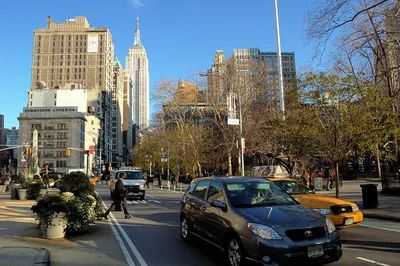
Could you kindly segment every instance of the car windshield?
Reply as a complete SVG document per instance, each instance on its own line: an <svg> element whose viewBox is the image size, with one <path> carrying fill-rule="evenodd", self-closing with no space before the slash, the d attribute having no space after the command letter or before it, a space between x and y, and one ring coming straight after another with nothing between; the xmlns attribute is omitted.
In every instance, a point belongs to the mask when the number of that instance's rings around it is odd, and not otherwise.
<svg viewBox="0 0 400 266"><path fill-rule="evenodd" d="M281 188L286 192L289 194L313 194L314 192L309 188L308 187L293 180L282 180L280 181L275 181L274 183Z"/></svg>
<svg viewBox="0 0 400 266"><path fill-rule="evenodd" d="M228 196L232 206L237 208L244 207L273 206L282 205L292 205L297 204L294 200L277 186L270 182L265 182L249 181L249 182L227 183L226 186L228 192Z"/></svg>
<svg viewBox="0 0 400 266"><path fill-rule="evenodd" d="M123 179L127 180L140 179L144 179L144 178L141 172L139 171L127 171L129 172L124 172L125 174L125 178Z"/></svg>

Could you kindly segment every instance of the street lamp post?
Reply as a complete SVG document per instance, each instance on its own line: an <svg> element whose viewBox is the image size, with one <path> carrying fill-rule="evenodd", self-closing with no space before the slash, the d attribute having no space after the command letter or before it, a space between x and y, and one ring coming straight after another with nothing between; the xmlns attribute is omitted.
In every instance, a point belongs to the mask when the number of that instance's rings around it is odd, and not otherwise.
<svg viewBox="0 0 400 266"><path fill-rule="evenodd" d="M284 94L282 68L282 61L281 54L280 39L279 22L278 13L277 0L274 0L275 14L276 29L277 43L277 49L278 69L278 81L280 97L281 105L280 104L282 115L283 120L285 120L285 109Z"/></svg>
<svg viewBox="0 0 400 266"><path fill-rule="evenodd" d="M241 164L240 162L241 170L241 176L244 176L244 149L243 140L242 123L242 119L241 100L241 90L239 85L238 94L238 100L239 118L239 142L240 154L240 158Z"/></svg>

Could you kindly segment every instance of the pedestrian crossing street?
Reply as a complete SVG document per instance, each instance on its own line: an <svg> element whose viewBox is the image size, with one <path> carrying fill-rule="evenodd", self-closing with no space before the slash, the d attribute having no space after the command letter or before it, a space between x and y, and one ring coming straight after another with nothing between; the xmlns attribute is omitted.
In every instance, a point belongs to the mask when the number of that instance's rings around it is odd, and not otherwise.
<svg viewBox="0 0 400 266"><path fill-rule="evenodd" d="M130 200L132 201L127 201L128 206L129 205L140 204L149 204L154 203L159 204L162 202L155 200Z"/></svg>

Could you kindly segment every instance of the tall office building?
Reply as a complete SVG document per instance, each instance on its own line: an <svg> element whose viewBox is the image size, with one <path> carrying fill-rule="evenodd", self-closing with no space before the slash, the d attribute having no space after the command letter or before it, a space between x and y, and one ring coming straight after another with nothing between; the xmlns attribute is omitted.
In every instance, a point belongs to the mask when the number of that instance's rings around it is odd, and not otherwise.
<svg viewBox="0 0 400 266"><path fill-rule="evenodd" d="M114 47L110 31L106 28L98 28L90 27L88 20L82 16L78 16L74 19L70 19L62 23L53 22L49 15L46 28L39 28L34 31L34 43L32 67L32 72L31 89L57 89L68 83L78 84L76 88L85 88L98 91L96 101L92 101L95 115L101 118L102 122L102 128L100 136L100 147L96 147L102 149L102 157L106 163L112 160L112 136L111 132L112 118L112 102L114 55Z"/></svg>
<svg viewBox="0 0 400 266"><path fill-rule="evenodd" d="M239 77L245 78L250 71L254 71L260 66L266 66L265 86L268 90L266 95L269 99L279 101L278 74L278 57L276 52L263 52L256 48L251 48L247 49L234 49L233 55L226 61L222 50L217 50L212 67L207 71L208 81L209 97L212 101L213 97L220 100L219 102L226 102L226 95L231 88L228 88L226 73L233 71L232 73L237 73ZM281 52L282 62L283 78L285 90L289 89L288 85L296 79L295 55L294 52ZM258 92L251 91L251 88L241 88L247 90L241 92L249 97L258 97ZM242 83L245 85L246 81Z"/></svg>
<svg viewBox="0 0 400 266"><path fill-rule="evenodd" d="M208 78L208 100L212 102L220 102L218 103L226 102L226 93L227 93L226 89L227 79L226 81L227 62L225 58L224 54L222 50L217 50L212 67L209 69L207 74Z"/></svg>
<svg viewBox="0 0 400 266"><path fill-rule="evenodd" d="M112 110L112 142L113 162L123 162L123 134L122 123L123 115L124 93L124 75L125 71L123 70L121 64L116 56L114 59L114 67L113 88L112 97L113 95Z"/></svg>
<svg viewBox="0 0 400 266"><path fill-rule="evenodd" d="M123 119L122 123L123 133L123 160L127 166L131 164L131 155L130 157L131 152L130 150L133 145L133 133L132 128L133 130L132 109L132 95L133 89L132 81L127 71L125 69L124 74L124 83L123 106Z"/></svg>
<svg viewBox="0 0 400 266"><path fill-rule="evenodd" d="M146 51L144 47L142 46L140 38L139 23L138 16L136 25L134 45L129 49L128 54L126 58L126 69L132 81L133 87L132 117L133 117L134 124L138 125L142 129L146 129L149 125L149 82L148 61Z"/></svg>

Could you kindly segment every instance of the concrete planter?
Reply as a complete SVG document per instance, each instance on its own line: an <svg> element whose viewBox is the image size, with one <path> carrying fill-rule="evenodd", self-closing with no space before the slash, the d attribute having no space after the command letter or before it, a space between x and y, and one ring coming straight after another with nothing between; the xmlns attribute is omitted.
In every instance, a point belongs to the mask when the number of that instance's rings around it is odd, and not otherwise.
<svg viewBox="0 0 400 266"><path fill-rule="evenodd" d="M6 191L6 187L8 186L4 185L0 185L0 194L7 192Z"/></svg>
<svg viewBox="0 0 400 266"><path fill-rule="evenodd" d="M67 213L62 212L58 213L54 213L49 224L47 226L44 221L40 220L40 226L43 238L52 239L64 238L68 220L67 217Z"/></svg>
<svg viewBox="0 0 400 266"><path fill-rule="evenodd" d="M17 188L21 186L21 184L19 184L13 183L9 185L9 190L11 198L12 199L18 199L18 195Z"/></svg>
<svg viewBox="0 0 400 266"><path fill-rule="evenodd" d="M18 194L18 198L21 200L27 200L27 189L17 188Z"/></svg>

